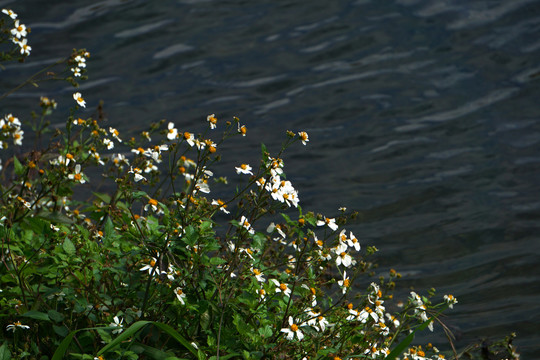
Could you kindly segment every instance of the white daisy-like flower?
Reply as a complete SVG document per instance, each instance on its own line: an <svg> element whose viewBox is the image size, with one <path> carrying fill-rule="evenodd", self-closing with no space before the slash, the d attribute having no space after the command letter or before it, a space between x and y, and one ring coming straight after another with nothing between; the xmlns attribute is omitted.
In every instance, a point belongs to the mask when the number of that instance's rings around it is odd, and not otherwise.
<svg viewBox="0 0 540 360"><path fill-rule="evenodd" d="M6 330L8 331L12 331L14 332L16 328L18 328L25 329L25 330L30 328L30 326L22 324L20 321L16 321L15 323L7 325Z"/></svg>
<svg viewBox="0 0 540 360"><path fill-rule="evenodd" d="M244 125L240 125L238 122L238 131L242 136L246 136L247 130L246 126Z"/></svg>
<svg viewBox="0 0 540 360"><path fill-rule="evenodd" d="M300 341L304 338L304 336L299 327L305 325L303 324L298 325L294 319L290 315L289 317L288 322L290 327L286 328L282 328L280 331L286 334L286 338L289 340L293 340L296 334L297 339Z"/></svg>
<svg viewBox="0 0 540 360"><path fill-rule="evenodd" d="M346 267L350 267L352 264L352 258L349 254L344 251L338 253L336 259L336 264L337 266L342 265Z"/></svg>
<svg viewBox="0 0 540 360"><path fill-rule="evenodd" d="M338 284L342 289L342 293L345 294L348 290L349 286L350 288L351 283L350 279L347 276L346 271L344 271L343 276L343 280L339 280L338 283Z"/></svg>
<svg viewBox="0 0 540 360"><path fill-rule="evenodd" d="M360 251L361 247L359 242L358 240L351 231L350 234L349 239L347 239L347 243L349 247L353 248L357 251Z"/></svg>
<svg viewBox="0 0 540 360"><path fill-rule="evenodd" d="M80 164L76 164L75 167L75 172L71 174L68 175L68 179L84 184L86 181L84 178L82 173L81 172L81 166Z"/></svg>
<svg viewBox="0 0 540 360"><path fill-rule="evenodd" d="M119 132L115 128L109 127L109 131L113 137L114 138L119 142L123 142L122 141L119 137Z"/></svg>
<svg viewBox="0 0 540 360"><path fill-rule="evenodd" d="M22 144L23 137L24 131L19 128L17 128L13 134L13 140L15 145L21 146Z"/></svg>
<svg viewBox="0 0 540 360"><path fill-rule="evenodd" d="M219 210L227 214L229 214L231 213L227 210L226 209L227 205L221 200L219 199L215 200L213 199L210 205L219 206Z"/></svg>
<svg viewBox="0 0 540 360"><path fill-rule="evenodd" d="M308 145L305 143L309 142L308 134L306 132L302 131L303 132L299 132L298 134L303 145Z"/></svg>
<svg viewBox="0 0 540 360"><path fill-rule="evenodd" d="M174 290L176 291L174 291L177 298L181 303L183 305L185 305L185 301L186 295L180 287L179 287Z"/></svg>
<svg viewBox="0 0 540 360"><path fill-rule="evenodd" d="M338 224L337 226L335 218L330 218L324 217L324 220L318 220L316 224L318 226L322 226L326 225L332 229L334 231L336 231L338 228Z"/></svg>
<svg viewBox="0 0 540 360"><path fill-rule="evenodd" d="M76 101L78 105L82 107L86 107L86 103L82 96L80 92L77 92L73 94L73 97L75 101Z"/></svg>
<svg viewBox="0 0 540 360"><path fill-rule="evenodd" d="M237 174L246 174L253 175L252 169L250 165L246 164L242 164L238 167L235 167Z"/></svg>
<svg viewBox="0 0 540 360"><path fill-rule="evenodd" d="M114 327L117 328L113 330L112 333L114 334L118 334L122 332L123 330L123 319L119 318L117 317L119 316L115 316L113 319L114 322L110 323L109 325L110 327Z"/></svg>
<svg viewBox="0 0 540 360"><path fill-rule="evenodd" d="M80 77L82 75L81 72L80 68L76 67L70 69L75 77Z"/></svg>
<svg viewBox="0 0 540 360"><path fill-rule="evenodd" d="M19 21L20 20L15 20L14 27L11 31L11 34L18 39L22 39L20 38L26 37L27 33L26 27L24 24L20 24Z"/></svg>
<svg viewBox="0 0 540 360"><path fill-rule="evenodd" d="M264 277L264 275L259 269L251 267L250 269L253 274L254 274L257 281L262 283L266 281L266 280Z"/></svg>
<svg viewBox="0 0 540 360"><path fill-rule="evenodd" d="M152 275L152 271L155 271L153 270L156 265L157 261L155 258L152 258L149 263L144 265L140 270L141 271L147 271L149 275ZM156 274L157 272L157 268L155 272Z"/></svg>
<svg viewBox="0 0 540 360"><path fill-rule="evenodd" d="M217 117L216 119L215 114L212 114L207 116L207 120L209 123L211 129L215 129L217 126Z"/></svg>
<svg viewBox="0 0 540 360"><path fill-rule="evenodd" d="M195 135L193 133L185 132L184 132L183 136L184 138L188 143L191 147L195 146Z"/></svg>
<svg viewBox="0 0 540 360"><path fill-rule="evenodd" d="M275 289L276 293L282 292L285 296L290 297L291 293L291 290L286 283L280 283L278 280L274 279L269 280L272 281L276 287Z"/></svg>
<svg viewBox="0 0 540 360"><path fill-rule="evenodd" d="M142 170L136 167L135 168L131 167L130 171L128 171L128 173L132 173L134 174L134 178L135 182L138 182L142 180L147 180L144 176L140 175L142 174Z"/></svg>
<svg viewBox="0 0 540 360"><path fill-rule="evenodd" d="M107 148L109 150L114 148L114 143L110 139L106 138L102 140L104 146L105 145Z"/></svg>
<svg viewBox="0 0 540 360"><path fill-rule="evenodd" d="M2 9L2 13L3 13L9 16L14 20L17 18L17 14L10 9Z"/></svg>
<svg viewBox="0 0 540 360"><path fill-rule="evenodd" d="M173 140L177 138L178 134L178 130L175 127L174 123L170 122L168 124L168 128L167 137L169 140Z"/></svg>
<svg viewBox="0 0 540 360"><path fill-rule="evenodd" d="M75 62L76 60L78 68L85 68L86 66L86 59L83 57L79 55L77 55L74 59Z"/></svg>
<svg viewBox="0 0 540 360"><path fill-rule="evenodd" d="M452 309L454 304L458 303L458 301L453 295L449 294L444 296L443 298L445 302L449 304L449 308Z"/></svg>
<svg viewBox="0 0 540 360"><path fill-rule="evenodd" d="M23 55L29 56L32 49L32 47L27 44L27 39L25 38L20 41L17 42L17 43L20 47L20 54Z"/></svg>
<svg viewBox="0 0 540 360"><path fill-rule="evenodd" d="M255 232L248 220L245 216L242 216L239 223L240 223L241 226L251 234L254 234Z"/></svg>

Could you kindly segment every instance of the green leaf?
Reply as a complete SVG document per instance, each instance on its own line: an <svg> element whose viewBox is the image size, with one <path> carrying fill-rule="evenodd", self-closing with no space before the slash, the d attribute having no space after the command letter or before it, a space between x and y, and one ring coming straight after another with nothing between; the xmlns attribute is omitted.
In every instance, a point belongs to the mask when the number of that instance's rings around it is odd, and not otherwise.
<svg viewBox="0 0 540 360"><path fill-rule="evenodd" d="M261 151L263 159L266 158L267 150L267 149L264 143L261 143Z"/></svg>
<svg viewBox="0 0 540 360"><path fill-rule="evenodd" d="M69 238L67 238L64 240L63 247L64 251L70 256L75 255L76 251L76 249L74 245Z"/></svg>
<svg viewBox="0 0 540 360"><path fill-rule="evenodd" d="M226 263L226 260L223 259L218 257L212 257L211 259L210 257L209 263L212 265L220 265Z"/></svg>
<svg viewBox="0 0 540 360"><path fill-rule="evenodd" d="M135 199L148 196L148 194L146 192L142 191L137 191L132 193L132 197Z"/></svg>
<svg viewBox="0 0 540 360"><path fill-rule="evenodd" d="M198 352L193 345L189 342L176 331L173 328L166 324L157 322L152 323L157 327L164 331L170 336L186 347L188 350L194 354L198 355Z"/></svg>
<svg viewBox="0 0 540 360"><path fill-rule="evenodd" d="M268 325L267 325L263 327L258 329L259 334L264 338L268 338L272 336L272 328Z"/></svg>
<svg viewBox="0 0 540 360"><path fill-rule="evenodd" d="M67 336L69 332L69 329L65 326L63 325L59 326L53 325L53 329L55 333L62 337L62 338Z"/></svg>
<svg viewBox="0 0 540 360"><path fill-rule="evenodd" d="M33 310L31 310L21 315L24 317L26 317L38 320L50 321L50 320L49 316L45 313Z"/></svg>
<svg viewBox="0 0 540 360"><path fill-rule="evenodd" d="M104 203L109 204L111 201L111 197L109 195L101 193L93 192L93 195L97 197L99 199L103 201Z"/></svg>
<svg viewBox="0 0 540 360"><path fill-rule="evenodd" d="M0 360L9 360L11 359L11 355L8 346L7 348L7 343L3 343L2 347L1 345L0 348Z"/></svg>
<svg viewBox="0 0 540 360"><path fill-rule="evenodd" d="M49 310L47 313L48 317L52 320L56 322L62 322L64 319L64 315L54 310ZM66 334L67 336L67 333Z"/></svg>
<svg viewBox="0 0 540 360"><path fill-rule="evenodd" d="M57 212L53 213L48 211L41 211L40 213L35 216L53 223L59 223L71 225L74 221L65 215Z"/></svg>
<svg viewBox="0 0 540 360"><path fill-rule="evenodd" d="M20 163L16 156L13 157L14 164L14 168L16 175L21 176L24 174L25 170L24 166Z"/></svg>
<svg viewBox="0 0 540 360"><path fill-rule="evenodd" d="M242 355L239 353L233 353L231 354L230 354L222 356L219 357L220 360L227 360L231 358L234 358ZM213 356L208 359L210 360L217 360L217 356Z"/></svg>

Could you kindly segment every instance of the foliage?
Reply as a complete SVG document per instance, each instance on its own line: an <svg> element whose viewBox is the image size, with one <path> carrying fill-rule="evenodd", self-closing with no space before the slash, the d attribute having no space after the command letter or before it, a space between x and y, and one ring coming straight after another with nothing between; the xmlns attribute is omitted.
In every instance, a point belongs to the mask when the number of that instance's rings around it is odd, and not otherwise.
<svg viewBox="0 0 540 360"><path fill-rule="evenodd" d="M25 125L31 129L38 145L43 137L49 145L17 151L3 165L0 205L0 326L4 340L0 348L0 358L83 359L250 359L395 358L402 355L417 359L443 357L435 347L409 347L416 331L431 328L442 311L458 302L451 294L435 305L429 297L413 293L401 307L393 304L392 291L400 275L394 271L375 280L369 256L378 250L372 246L362 246L354 234L342 228L356 213L344 211L335 219L301 209L298 193L284 172L283 152L295 143L308 144L308 133L288 131L280 150L273 155L262 145L259 165L238 164L234 178L236 189L231 191L226 177L216 178L210 169L221 159L217 150L225 140L245 137L248 129L236 117L222 125L222 135L214 135L220 122L214 114L207 116L208 129L201 134L178 131L173 122L160 121L136 138L123 139L116 129L105 126L99 106L95 117L84 117L81 108L87 105L80 92L74 92L70 114L56 114L56 101L41 97L38 111L24 124L10 113L1 120L0 147L22 146ZM66 80L75 87L86 78L86 62L90 55L84 48L31 77L14 90L50 77ZM31 53L23 29L15 13L5 9L1 42L12 49L1 53L2 60L24 59ZM65 128L51 132L49 124L59 118L67 118ZM100 174L105 181L106 192L93 185ZM226 200L210 198L209 192L229 194Z"/></svg>

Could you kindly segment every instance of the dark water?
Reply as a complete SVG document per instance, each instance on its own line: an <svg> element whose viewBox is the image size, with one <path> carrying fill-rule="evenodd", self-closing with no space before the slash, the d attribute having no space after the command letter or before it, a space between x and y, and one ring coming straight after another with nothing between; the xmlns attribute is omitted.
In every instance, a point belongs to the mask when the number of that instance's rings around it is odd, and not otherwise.
<svg viewBox="0 0 540 360"><path fill-rule="evenodd" d="M540 56L540 0L510 0L278 1L106 1L99 2L81 1L0 1L1 6L13 8L33 31L28 37L34 51L25 65L1 71L2 87L12 85L14 81L78 47L92 51L88 64L90 79L81 89L90 109L103 98L110 125L131 133L142 130L150 122L164 118L175 123L182 130L203 130L207 113L216 113L222 120L237 115L249 126L249 137L229 147L223 170L241 162L257 163L260 141L276 152L285 130L309 132L309 146L292 148L285 157L287 173L300 192L302 207L336 216L339 206L360 210L360 219L349 227L365 243L379 247L381 271L394 267L403 273L402 291L412 286L419 291L435 286L441 295L452 292L460 302L446 322L459 334L458 347L484 336L504 336L515 330L523 358L539 358L540 342L540 122L539 118ZM25 88L12 98L13 106L2 110L24 116L25 106L38 95L50 95L66 107L72 105L71 88L61 86L43 94L41 89ZM441 334L437 341L442 346L446 343Z"/></svg>

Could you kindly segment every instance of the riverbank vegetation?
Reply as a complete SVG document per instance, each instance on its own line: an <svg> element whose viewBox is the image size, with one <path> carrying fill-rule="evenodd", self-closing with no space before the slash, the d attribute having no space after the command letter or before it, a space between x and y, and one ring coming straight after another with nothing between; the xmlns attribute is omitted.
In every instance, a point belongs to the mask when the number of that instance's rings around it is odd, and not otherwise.
<svg viewBox="0 0 540 360"><path fill-rule="evenodd" d="M379 250L348 229L346 223L356 215L342 207L333 214L320 214L302 208L301 194L286 174L286 150L292 146L309 146L309 135L301 129L287 130L281 148L273 153L261 144L260 162L254 165L239 157L228 178L212 170L221 159L220 148L225 141L240 141L249 134L249 124L237 118L223 119L214 114L200 117L207 130L197 134L177 127L173 121L158 121L139 134L128 134L107 125L100 104L87 103L78 87L91 67L91 54L82 48L44 69L1 96L0 143L2 166L0 193L0 359L343 359L362 358L439 359L459 355L449 345L413 344L418 331L445 331L452 338L439 315L459 302L454 296L411 292L407 298L395 299L392 292L400 272L377 273L370 256ZM2 9L1 62L26 61L32 50L27 39L30 31L12 10ZM43 93L29 113L11 113L8 95L20 88L34 85ZM48 96L42 80L67 81L74 91L58 100ZM57 109L57 101L71 104L67 113ZM516 356L509 339L505 352ZM51 124L66 123L63 127L51 128ZM95 108L91 115L83 109Z"/></svg>

